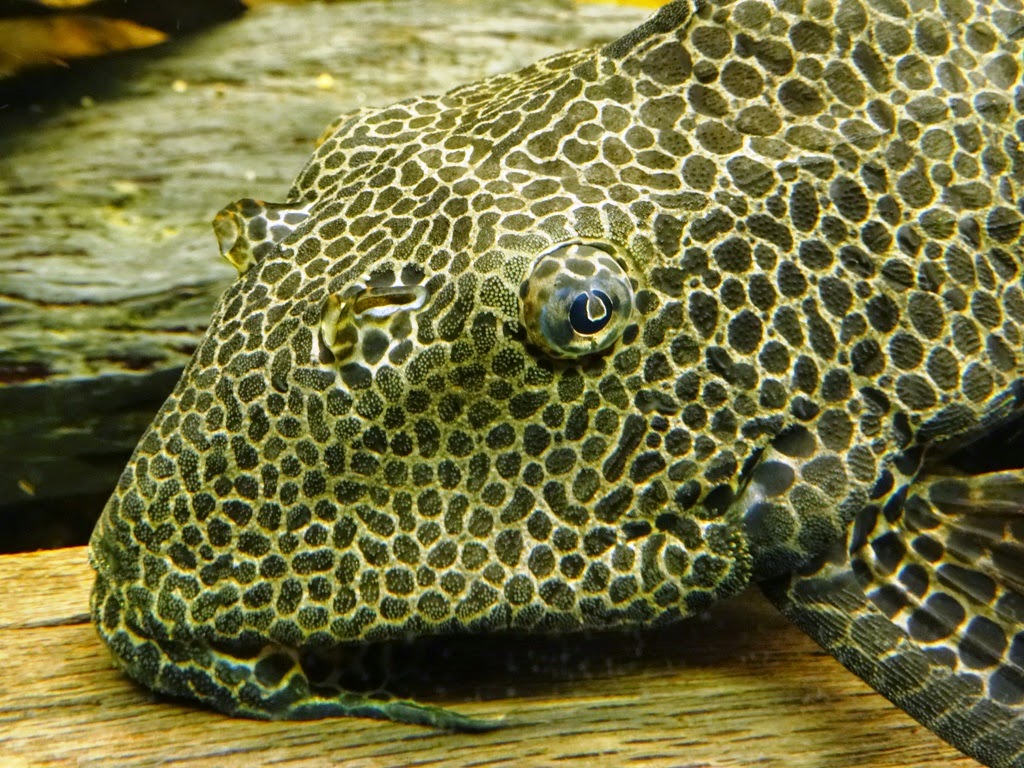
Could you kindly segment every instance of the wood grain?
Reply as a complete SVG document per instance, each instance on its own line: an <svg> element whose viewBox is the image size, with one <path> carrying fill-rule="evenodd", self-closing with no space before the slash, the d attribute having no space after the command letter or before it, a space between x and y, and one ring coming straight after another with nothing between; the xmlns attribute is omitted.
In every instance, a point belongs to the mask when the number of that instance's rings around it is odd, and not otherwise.
<svg viewBox="0 0 1024 768"><path fill-rule="evenodd" d="M464 643L447 687L435 700L480 718L507 715L508 727L485 735L449 735L422 728L365 720L325 720L310 722L263 722L238 720L158 697L136 686L115 669L85 615L92 577L83 547L0 558L0 638L0 765L134 766L180 764L193 766L256 765L442 766L627 765L722 768L756 765L765 768L977 768L978 764L954 751L829 658L753 592L720 606L702 618L651 632L515 640L514 648L483 638Z"/></svg>

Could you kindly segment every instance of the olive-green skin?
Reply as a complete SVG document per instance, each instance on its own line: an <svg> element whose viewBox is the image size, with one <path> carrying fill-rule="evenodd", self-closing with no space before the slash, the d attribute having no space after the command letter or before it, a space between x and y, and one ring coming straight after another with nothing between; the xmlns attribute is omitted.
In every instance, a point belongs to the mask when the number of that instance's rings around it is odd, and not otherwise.
<svg viewBox="0 0 1024 768"><path fill-rule="evenodd" d="M547 631L670 623L761 581L782 609L873 685L953 743L993 765L1022 765L1024 681L1014 639L1024 617L1007 607L1015 593L990 538L977 550L995 586L980 597L956 579L935 577L948 562L972 565L948 521L927 526L903 514L913 498L937 513L978 485L924 492L926 463L1017 413L1024 370L1022 17L1020 0L780 0L776 3L671 3L645 24L607 47L560 54L513 74L339 119L279 206L242 201L217 219L218 234L241 273L214 312L208 334L130 460L93 536L94 615L100 634L126 672L151 687L256 718L360 714L468 728L474 721L412 702L373 702L310 680L304 660L353 643L428 634ZM522 299L543 293L534 265L574 243L600 248L628 275L633 309L606 348L580 357L546 348ZM932 576L922 591L899 579L900 567L920 561ZM977 668L965 648L978 640L992 663ZM887 663L913 670L886 678ZM971 621L986 616L984 643ZM999 546L1018 546L1009 526Z"/></svg>

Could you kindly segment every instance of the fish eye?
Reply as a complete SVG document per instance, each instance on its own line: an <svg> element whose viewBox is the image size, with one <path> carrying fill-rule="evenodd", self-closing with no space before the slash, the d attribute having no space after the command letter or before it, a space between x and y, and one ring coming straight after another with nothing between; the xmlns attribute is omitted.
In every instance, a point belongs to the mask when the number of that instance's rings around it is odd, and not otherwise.
<svg viewBox="0 0 1024 768"><path fill-rule="evenodd" d="M630 319L633 309L633 290L626 272L612 254L612 247L580 243L569 243L558 246L538 258L520 288L522 320L531 342L555 358L575 358L597 353L609 348L622 334Z"/></svg>
<svg viewBox="0 0 1024 768"><path fill-rule="evenodd" d="M612 318L613 305L612 301L604 291L596 288L590 291L579 293L570 305L568 318L571 326L578 334L586 336L597 334L606 327Z"/></svg>

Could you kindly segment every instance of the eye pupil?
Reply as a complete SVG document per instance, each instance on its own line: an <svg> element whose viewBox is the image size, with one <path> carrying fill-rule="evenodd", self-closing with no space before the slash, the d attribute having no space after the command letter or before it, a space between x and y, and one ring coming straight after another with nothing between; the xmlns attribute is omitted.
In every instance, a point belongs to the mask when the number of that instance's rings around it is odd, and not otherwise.
<svg viewBox="0 0 1024 768"><path fill-rule="evenodd" d="M606 327L612 318L613 303L605 292L595 289L590 291L578 294L572 302L569 311L569 322L575 332L582 335L592 335L598 333Z"/></svg>

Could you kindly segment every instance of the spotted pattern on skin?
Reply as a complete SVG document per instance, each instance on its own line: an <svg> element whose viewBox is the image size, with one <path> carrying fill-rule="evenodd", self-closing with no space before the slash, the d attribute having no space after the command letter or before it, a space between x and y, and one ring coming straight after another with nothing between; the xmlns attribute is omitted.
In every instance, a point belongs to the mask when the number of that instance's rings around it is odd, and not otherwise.
<svg viewBox="0 0 1024 768"><path fill-rule="evenodd" d="M995 636L983 606L1022 595L993 548L987 555L1003 591L965 608L963 594L989 591L941 555L917 597L952 625L952 599L971 620L959 645L926 630L918 603L893 606L885 589L920 558L908 498L945 515L941 481L925 480L928 456L1017 412L1024 326L1022 17L1020 2L730 2L670 3L649 22L604 48L562 53L513 74L342 118L329 129L281 207L241 201L218 219L222 248L241 272L216 309L208 335L137 449L93 534L94 614L101 635L128 673L152 687L256 718L359 714L463 728L474 723L434 707L313 691L301 665L303 653L412 635L660 624L693 614L757 581L815 579L812 565L844 545L843 588L860 589L858 609L902 636L915 654L928 644L972 666L972 637ZM560 355L532 323L534 300L553 273L537 265L576 244L575 258L612 259L628 281L633 303L603 347ZM932 710L959 712L955 695L936 704L899 702L956 746L988 758ZM1022 618L998 620L1014 675L1010 687L988 678L987 696L1009 706L1024 700L1024 679L1008 633ZM824 610L785 609L826 646ZM869 680L895 700L909 685ZM950 548L959 519L938 523ZM996 491L995 480L964 493Z"/></svg>

